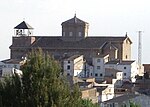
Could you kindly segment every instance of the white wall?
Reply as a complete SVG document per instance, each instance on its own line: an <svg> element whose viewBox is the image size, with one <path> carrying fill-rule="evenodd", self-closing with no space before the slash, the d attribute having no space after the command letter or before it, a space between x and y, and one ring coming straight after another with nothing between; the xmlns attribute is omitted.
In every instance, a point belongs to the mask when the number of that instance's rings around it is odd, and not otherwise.
<svg viewBox="0 0 150 107"><path fill-rule="evenodd" d="M128 80L131 79L133 83L135 81L135 77L138 73L138 71L139 73L138 68L135 60L133 63L129 65L130 64L123 64L125 65L121 64L105 64L105 68L111 68L119 70L123 72L123 78L124 80Z"/></svg>
<svg viewBox="0 0 150 107"><path fill-rule="evenodd" d="M20 64L6 64L2 62L0 62L0 68L13 68L20 69Z"/></svg>
<svg viewBox="0 0 150 107"><path fill-rule="evenodd" d="M130 65L120 65L120 63L117 67L118 70L123 71L123 78L126 79L131 79L132 83L133 82L135 81L135 77L138 73L137 65L136 62L134 62ZM125 74L126 72L126 76Z"/></svg>
<svg viewBox="0 0 150 107"><path fill-rule="evenodd" d="M113 98L114 96L114 86L115 85L112 84L108 85L108 87L103 91L102 92L102 101L106 101Z"/></svg>
<svg viewBox="0 0 150 107"><path fill-rule="evenodd" d="M95 77L97 79L104 79L105 70L104 67L104 58L93 58L93 62L92 60L93 66L93 77Z"/></svg>
<svg viewBox="0 0 150 107"><path fill-rule="evenodd" d="M63 66L65 75L69 75L74 76L83 77L85 75L84 72L84 64L83 55L80 56L74 59L68 59L64 60L64 62ZM70 69L68 69L68 66L70 66Z"/></svg>
<svg viewBox="0 0 150 107"><path fill-rule="evenodd" d="M20 76L22 75L22 71L14 68L2 68L2 77L12 76L15 72L16 73Z"/></svg>

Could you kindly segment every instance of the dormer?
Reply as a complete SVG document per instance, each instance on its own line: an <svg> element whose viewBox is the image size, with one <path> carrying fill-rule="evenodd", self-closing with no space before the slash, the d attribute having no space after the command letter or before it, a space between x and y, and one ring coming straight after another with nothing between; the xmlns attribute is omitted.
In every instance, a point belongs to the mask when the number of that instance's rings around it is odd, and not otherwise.
<svg viewBox="0 0 150 107"><path fill-rule="evenodd" d="M76 41L80 40L88 36L88 32L89 24L87 22L83 21L80 19L76 17L76 14L74 17L66 21L61 24L62 26L62 36L63 40Z"/></svg>
<svg viewBox="0 0 150 107"><path fill-rule="evenodd" d="M15 27L14 28L14 32L15 36L19 37L20 36L32 36L33 34L33 29L29 24L24 21L22 22L18 25Z"/></svg>

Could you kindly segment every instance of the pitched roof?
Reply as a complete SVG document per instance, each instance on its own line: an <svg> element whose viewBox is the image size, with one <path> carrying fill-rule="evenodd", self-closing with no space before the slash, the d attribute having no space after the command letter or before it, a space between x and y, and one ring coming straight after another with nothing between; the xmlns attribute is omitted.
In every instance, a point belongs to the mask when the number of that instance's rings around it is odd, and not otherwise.
<svg viewBox="0 0 150 107"><path fill-rule="evenodd" d="M36 37L37 41L31 46L34 48L39 47L51 49L64 49L62 48L67 49L65 48L70 49L68 48L73 49L89 49L87 48L91 49L90 48L100 49L101 45L105 44L103 43L107 41L109 41L107 42L111 41L111 43L116 42L122 42L127 38L125 37L101 37L103 36L97 37L86 37L86 38L79 41L63 41L61 36L53 37L55 36L51 37L52 36L47 37L42 36L40 37Z"/></svg>
<svg viewBox="0 0 150 107"><path fill-rule="evenodd" d="M18 64L22 61L19 59L8 59L0 61L6 64Z"/></svg>
<svg viewBox="0 0 150 107"><path fill-rule="evenodd" d="M112 60L106 63L104 64L119 64L120 60Z"/></svg>
<svg viewBox="0 0 150 107"><path fill-rule="evenodd" d="M119 49L111 43L111 41L107 42L106 41L104 46L103 44L101 48L109 47L107 48L117 50Z"/></svg>
<svg viewBox="0 0 150 107"><path fill-rule="evenodd" d="M88 85L92 84L92 82L78 82L78 85L81 86L88 87Z"/></svg>
<svg viewBox="0 0 150 107"><path fill-rule="evenodd" d="M76 24L74 23L79 24L88 24L88 23L76 17L76 14L74 17L66 21L62 22L62 26L64 24Z"/></svg>
<svg viewBox="0 0 150 107"><path fill-rule="evenodd" d="M118 97L116 97L115 98L105 101L103 102L105 103L116 103L121 102L132 99L140 95L136 94L126 94Z"/></svg>
<svg viewBox="0 0 150 107"><path fill-rule="evenodd" d="M136 61L134 60L122 60L124 61L120 60L112 60L106 63L107 64L113 64L126 65L130 65L134 62Z"/></svg>
<svg viewBox="0 0 150 107"><path fill-rule="evenodd" d="M24 21L22 22L18 25L15 27L13 28L16 29L33 29L29 24Z"/></svg>
<svg viewBox="0 0 150 107"><path fill-rule="evenodd" d="M122 61L118 64L121 65L130 65L134 62L136 61L134 60L126 60Z"/></svg>
<svg viewBox="0 0 150 107"><path fill-rule="evenodd" d="M82 55L74 55L70 57L65 59L66 60L73 60L81 56Z"/></svg>

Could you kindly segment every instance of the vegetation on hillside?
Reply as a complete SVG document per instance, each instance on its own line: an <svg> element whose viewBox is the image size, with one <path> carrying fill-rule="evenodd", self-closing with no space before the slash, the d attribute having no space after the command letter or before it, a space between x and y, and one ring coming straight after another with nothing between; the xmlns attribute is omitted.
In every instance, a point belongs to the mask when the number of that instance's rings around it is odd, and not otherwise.
<svg viewBox="0 0 150 107"><path fill-rule="evenodd" d="M72 88L70 88L70 87L64 76L61 75L61 68L58 62L56 61L51 57L45 54L40 49L37 51L33 51L29 54L28 59L25 64L21 67L23 74L21 78L16 74L14 75L10 78L5 78L5 81L1 82L0 83L0 107L97 107L99 106L92 103L90 102L92 101L81 99L81 94L77 85Z"/></svg>

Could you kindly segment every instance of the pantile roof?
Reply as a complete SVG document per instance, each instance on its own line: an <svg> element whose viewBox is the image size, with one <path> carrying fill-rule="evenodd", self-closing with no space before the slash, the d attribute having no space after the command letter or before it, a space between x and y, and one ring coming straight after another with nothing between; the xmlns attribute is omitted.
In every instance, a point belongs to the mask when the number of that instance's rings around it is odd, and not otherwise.
<svg viewBox="0 0 150 107"><path fill-rule="evenodd" d="M13 28L16 29L33 29L29 24L24 21L22 22L18 25L15 27Z"/></svg>
<svg viewBox="0 0 150 107"><path fill-rule="evenodd" d="M97 37L86 37L86 38L79 41L63 41L61 36L56 36L58 37L52 36L47 36L49 37L43 36L40 36L36 37L37 42L36 40L35 43L31 46L34 48L39 47L51 49L64 49L62 48L67 49L65 48L70 49L68 48L73 49L86 49L90 48L89 49L93 48L100 49L101 45L105 44L103 43L107 41L110 42L111 40L111 43L116 42L123 42L126 38L125 36L121 37L101 37L103 36Z"/></svg>

